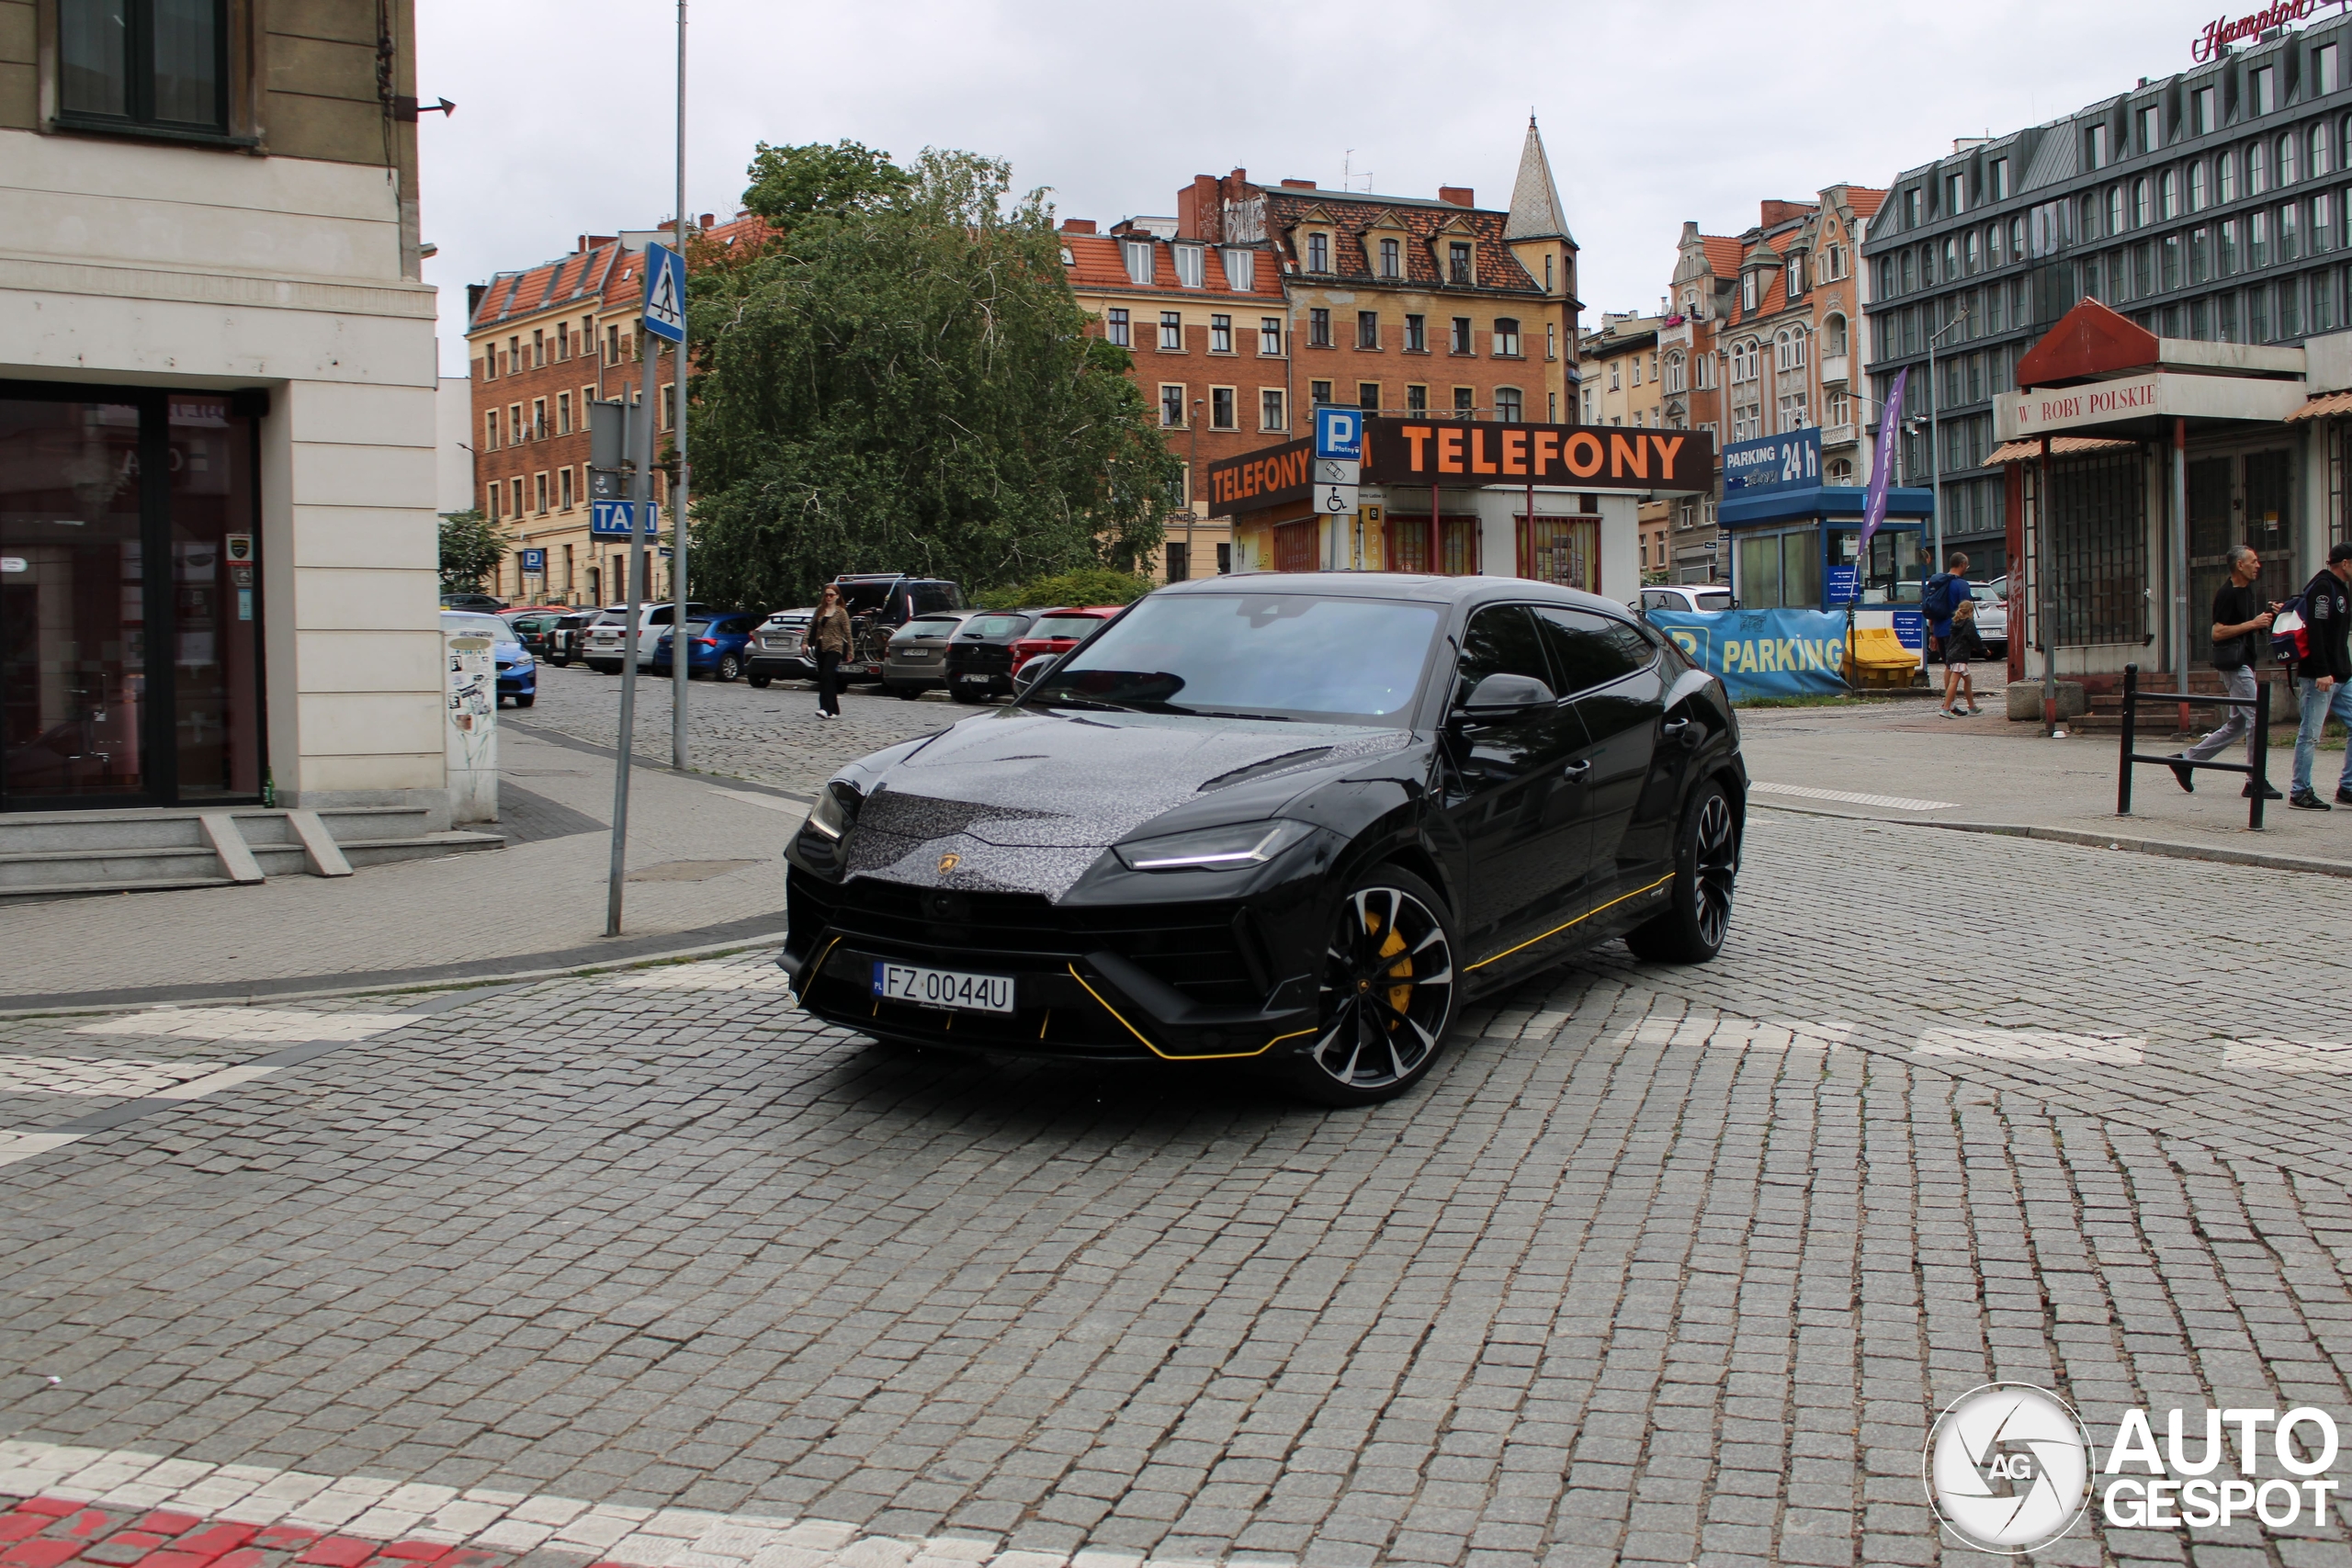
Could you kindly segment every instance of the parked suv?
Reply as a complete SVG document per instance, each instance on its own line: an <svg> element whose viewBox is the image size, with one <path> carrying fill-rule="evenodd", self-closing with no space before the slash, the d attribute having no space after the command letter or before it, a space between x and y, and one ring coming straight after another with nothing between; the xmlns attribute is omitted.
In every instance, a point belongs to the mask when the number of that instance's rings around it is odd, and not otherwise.
<svg viewBox="0 0 2352 1568"><path fill-rule="evenodd" d="M746 675L754 688L764 688L775 679L802 680L814 678L816 669L803 649L803 639L814 614L813 608L805 607L772 613L759 627L746 649Z"/></svg>
<svg viewBox="0 0 2352 1568"><path fill-rule="evenodd" d="M966 621L949 647L947 660L947 682L950 696L958 703L978 704L993 696L1012 695L1012 648L1016 640L1025 635L1039 611L1028 610L984 611Z"/></svg>
<svg viewBox="0 0 2352 1568"><path fill-rule="evenodd" d="M852 652L840 665L842 679L882 680L891 634L918 615L958 611L964 607L959 586L952 581L916 578L901 574L842 574L834 583L849 614L854 634Z"/></svg>
<svg viewBox="0 0 2352 1568"><path fill-rule="evenodd" d="M1639 614L1653 610L1690 613L1712 613L1728 611L1738 607L1729 587L1719 585L1657 585L1641 588L1639 599L1628 605Z"/></svg>
<svg viewBox="0 0 2352 1568"><path fill-rule="evenodd" d="M624 656L624 635L628 623L628 606L624 604L607 606L588 633L583 660L598 673L617 674L621 671ZM640 609L640 628L670 626L675 604L668 601L643 604ZM637 640L639 668L643 669L651 663L654 637L641 629ZM711 607L690 600L686 606L688 616L708 615Z"/></svg>
<svg viewBox="0 0 2352 1568"><path fill-rule="evenodd" d="M959 610L916 616L892 635L888 642L884 674L884 687L894 695L910 700L920 697L924 691L945 682L949 647L960 626L981 612Z"/></svg>

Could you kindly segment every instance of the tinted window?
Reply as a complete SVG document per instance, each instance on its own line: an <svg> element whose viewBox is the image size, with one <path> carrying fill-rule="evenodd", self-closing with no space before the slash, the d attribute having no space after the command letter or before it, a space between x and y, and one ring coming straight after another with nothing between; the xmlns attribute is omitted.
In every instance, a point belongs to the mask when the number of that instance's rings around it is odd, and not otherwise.
<svg viewBox="0 0 2352 1568"><path fill-rule="evenodd" d="M952 635L956 628L957 623L954 617L921 617L910 624L908 630L912 635L924 637L944 637Z"/></svg>
<svg viewBox="0 0 2352 1568"><path fill-rule="evenodd" d="M1677 609L1682 607L1682 602L1676 596L1663 592L1645 591L1641 597L1645 609Z"/></svg>
<svg viewBox="0 0 2352 1568"><path fill-rule="evenodd" d="M1702 592L1696 595L1699 611L1714 612L1728 611L1732 606L1732 596L1728 591L1711 592Z"/></svg>
<svg viewBox="0 0 2352 1568"><path fill-rule="evenodd" d="M1031 629L1031 636L1042 638L1082 638L1091 635L1102 625L1103 617L1083 616L1047 616L1040 618Z"/></svg>
<svg viewBox="0 0 2352 1568"><path fill-rule="evenodd" d="M1528 676L1554 688L1555 682L1526 607L1517 605L1488 606L1475 613L1468 625L1458 666L1460 680L1456 701L1464 700L1488 674L1506 673Z"/></svg>
<svg viewBox="0 0 2352 1568"><path fill-rule="evenodd" d="M954 583L933 582L916 585L911 591L915 612L919 615L960 609L960 597Z"/></svg>
<svg viewBox="0 0 2352 1568"><path fill-rule="evenodd" d="M1023 706L1106 705L1151 711L1393 723L1414 698L1441 616L1436 605L1277 592L1157 595L1141 602L1022 699Z"/></svg>
<svg viewBox="0 0 2352 1568"><path fill-rule="evenodd" d="M1026 629L1030 618L1023 615L1000 615L977 617L965 626L965 636L978 637L997 637L1013 635Z"/></svg>
<svg viewBox="0 0 2352 1568"><path fill-rule="evenodd" d="M1654 652L1637 635L1629 643L1619 632L1631 630L1611 619L1592 613L1546 606L1535 610L1535 619L1558 676L1556 688L1566 694L1589 690L1625 676L1648 663Z"/></svg>

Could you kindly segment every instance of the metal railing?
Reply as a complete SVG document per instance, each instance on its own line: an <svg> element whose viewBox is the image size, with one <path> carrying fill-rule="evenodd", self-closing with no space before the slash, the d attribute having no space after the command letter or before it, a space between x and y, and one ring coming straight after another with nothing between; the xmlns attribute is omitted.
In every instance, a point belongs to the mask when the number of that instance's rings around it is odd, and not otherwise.
<svg viewBox="0 0 2352 1568"><path fill-rule="evenodd" d="M2138 689L2139 667L2127 663L2122 695L2117 815L2131 815L2133 763L2145 763L2246 774L2250 780L2248 829L2262 830L2268 789L2267 768L2269 743L2271 684L2257 672L2256 695L2252 698L2193 693L2143 693ZM2253 756L2253 764L2187 760L2182 756L2137 753L2134 750L2136 706L2143 702L2236 707L2254 709Z"/></svg>

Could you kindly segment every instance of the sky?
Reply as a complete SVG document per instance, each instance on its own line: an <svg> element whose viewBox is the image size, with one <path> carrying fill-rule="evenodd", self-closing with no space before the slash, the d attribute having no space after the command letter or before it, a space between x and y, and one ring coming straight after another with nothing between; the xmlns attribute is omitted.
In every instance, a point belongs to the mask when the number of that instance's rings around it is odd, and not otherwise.
<svg viewBox="0 0 2352 1568"><path fill-rule="evenodd" d="M1183 7L1112 0L880 0L818 6L800 0L692 0L688 13L687 210L734 213L755 144L855 140L907 158L930 144L1007 159L1016 187L1046 186L1060 215L1110 221L1133 214L1173 214L1176 190L1194 175L1245 168L1266 184L1285 177L1430 198L1441 184L1473 186L1483 205L1506 205L1531 109L1541 124L1579 254L1587 327L1607 310L1654 310L1668 288L1681 222L1731 234L1754 224L1762 197L1804 198L1838 181L1876 186L1950 151L1954 137L2007 133L2190 66L2190 46L2222 0L2144 0L2098 6L2022 0L1731 3L1571 0L1499 10L1413 0L1198 0ZM578 234L650 226L673 213L676 0L419 0L419 96L458 106L420 124L425 278L439 287L443 371L462 375L466 285L571 252Z"/></svg>

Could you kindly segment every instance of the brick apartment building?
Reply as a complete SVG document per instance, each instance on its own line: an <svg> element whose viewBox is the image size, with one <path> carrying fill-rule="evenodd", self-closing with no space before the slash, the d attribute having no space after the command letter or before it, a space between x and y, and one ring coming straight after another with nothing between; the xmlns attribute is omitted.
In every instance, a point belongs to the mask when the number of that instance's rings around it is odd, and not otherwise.
<svg viewBox="0 0 2352 1568"><path fill-rule="evenodd" d="M469 366L472 392L477 504L492 522L507 526L517 548L502 564L490 591L516 603L601 604L625 596L627 548L590 536L587 406L592 400L637 397L643 371L637 329L643 287L641 254L648 241L666 241L666 229L580 237L571 254L469 288ZM756 218L740 217L723 226L708 213L699 219L700 243L722 248L754 242L765 230ZM676 414L674 355L658 343L661 430L672 430ZM526 576L519 550L545 548L546 570ZM667 592L666 568L649 556L650 595ZM656 493L668 520L668 476L656 472Z"/></svg>
<svg viewBox="0 0 2352 1568"><path fill-rule="evenodd" d="M1086 308L1104 315L1091 329L1117 338L1122 310L1139 378L1188 468L1187 497L1202 495L1197 470L1216 459L1293 438L1306 426L1300 412L1325 403L1361 407L1376 414L1571 422L1577 389L1576 254L1539 130L1531 119L1509 208L1478 208L1473 188L1442 186L1434 199L1332 190L1301 179L1260 186L1242 170L1197 177L1179 193L1174 219L1131 218L1098 237L1091 222L1065 222L1066 265ZM1195 540L1228 541L1196 502ZM1197 404L1206 423L1194 463L1190 420ZM1232 316L1232 346L1220 347L1217 316ZM1182 546L1182 516L1170 523L1170 542ZM1175 339L1165 338L1164 314L1177 317ZM1196 572L1208 565L1205 553L1186 562Z"/></svg>
<svg viewBox="0 0 2352 1568"><path fill-rule="evenodd" d="M1884 191L1841 184L1823 188L1814 201L1764 200L1758 225L1736 237L1702 235L1695 222L1683 225L1667 318L1659 329L1664 419L1670 427L1713 431L1721 444L1820 426L1826 484L1858 485L1869 476L1871 403L1853 381L1854 353L1868 298L1858 254L1864 227L1886 198ZM1711 500L1690 497L1674 506L1670 570L1675 581L1722 581L1728 574Z"/></svg>

